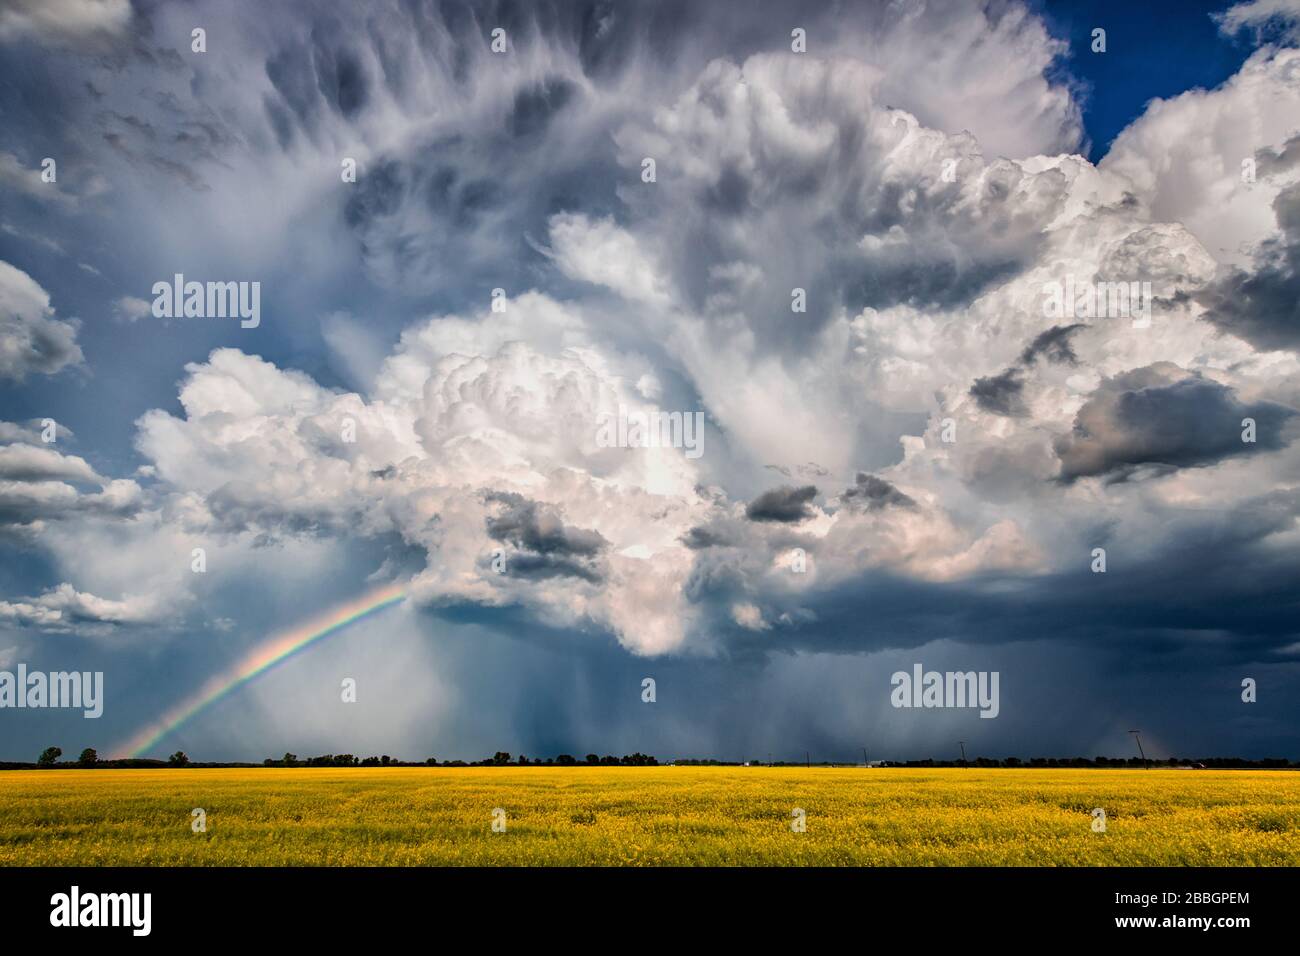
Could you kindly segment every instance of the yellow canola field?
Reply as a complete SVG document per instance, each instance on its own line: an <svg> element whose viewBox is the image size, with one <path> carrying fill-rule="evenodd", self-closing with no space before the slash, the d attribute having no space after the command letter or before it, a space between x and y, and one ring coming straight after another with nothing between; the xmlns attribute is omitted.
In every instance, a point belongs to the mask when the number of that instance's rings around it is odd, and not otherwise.
<svg viewBox="0 0 1300 956"><path fill-rule="evenodd" d="M877 769L845 768L581 767L577 768L457 768L68 770L0 772L0 865L830 865L1300 866L1300 773L1272 771ZM202 809L207 830L195 833L195 809ZM1094 830L1097 807L1105 811L1105 832Z"/></svg>

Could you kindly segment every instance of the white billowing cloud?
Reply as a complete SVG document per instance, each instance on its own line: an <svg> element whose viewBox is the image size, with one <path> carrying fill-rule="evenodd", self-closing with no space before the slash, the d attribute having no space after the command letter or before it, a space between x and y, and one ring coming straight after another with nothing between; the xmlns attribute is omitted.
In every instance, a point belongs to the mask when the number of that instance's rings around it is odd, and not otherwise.
<svg viewBox="0 0 1300 956"><path fill-rule="evenodd" d="M0 447L0 480L23 481L61 480L105 483L83 459L77 456L65 456L51 447L41 447L29 444L8 444Z"/></svg>
<svg viewBox="0 0 1300 956"><path fill-rule="evenodd" d="M0 420L0 441L7 443L22 443L36 445L45 444L42 440L42 431L43 423L39 421L33 421L26 423L19 423ZM71 432L65 427L59 425L56 429L58 439L66 439L71 437Z"/></svg>
<svg viewBox="0 0 1300 956"><path fill-rule="evenodd" d="M88 593L80 592L65 582L37 597L14 602L0 601L0 621L43 629L61 631L86 626L93 629L99 626L138 626L158 623L166 614L160 595L125 595L119 600L107 599Z"/></svg>
<svg viewBox="0 0 1300 956"><path fill-rule="evenodd" d="M536 596L556 620L588 617L611 626L631 648L648 653L673 649L682 642L687 611L680 594L691 560L677 540L702 513L704 504L695 491L694 468L679 449L670 448L602 448L596 438L602 423L615 419L620 407L646 408L595 356L575 351L546 356L521 343L510 343L483 357L448 356L433 368L425 387L417 427L430 458L411 479L420 485L469 486L474 491L456 493L448 505L465 524L444 518L436 528L424 524L418 532L431 555L430 566L415 584L451 596L465 586L464 563L484 564L484 492L505 492L553 508L567 526L599 535L606 544L592 558L594 579L548 577L555 585L518 584L510 579L493 585L497 603ZM526 567L539 558L568 558L569 545L543 548L505 538L525 553L510 556ZM478 593L492 576L479 574L467 593ZM433 543L441 549L442 561L433 561ZM460 561L444 564L448 552L459 555ZM542 574L552 565L547 559L537 569Z"/></svg>
<svg viewBox="0 0 1300 956"><path fill-rule="evenodd" d="M373 472L416 451L411 425L381 405L368 407L357 396L331 393L300 373L282 370L256 357L231 349L219 349L203 364L191 364L179 398L187 416L180 420L158 410L148 412L139 421L138 449L153 463L157 477L173 487L199 495L219 522L234 527L271 524L293 530L341 531L355 518L366 487L381 481ZM388 527L382 514L369 514L375 531Z"/></svg>
<svg viewBox="0 0 1300 956"><path fill-rule="evenodd" d="M65 367L78 364L83 360L82 352L76 341L77 327L76 322L54 319L47 292L27 274L7 263L0 261L0 379L21 382L30 374L53 374Z"/></svg>
<svg viewBox="0 0 1300 956"><path fill-rule="evenodd" d="M422 395L431 367L443 357L454 354L470 356L494 352L510 342L521 342L538 349L588 348L592 339L588 324L572 306L534 292L527 292L519 296L507 298L504 312L491 312L489 304L485 302L482 312L473 316L446 316L405 329L396 352L386 358L375 385L376 396L387 403L413 401Z"/></svg>
<svg viewBox="0 0 1300 956"><path fill-rule="evenodd" d="M156 595L126 595L120 600L105 599L94 595L76 591L70 584L64 583L36 599L36 603L43 607L55 609L66 618L119 625L149 623L157 620L162 613L161 599Z"/></svg>
<svg viewBox="0 0 1300 956"><path fill-rule="evenodd" d="M755 461L818 461L846 480L873 443L896 443L898 434L866 435L874 406L925 415L936 412L936 395L950 413L973 405L965 395L977 379L1002 373L1039 336L1071 321L1046 314L1044 287L1067 281L1149 281L1157 299L1179 301L1213 277L1214 261L1186 228L1156 222L1142 203L1133 204L1129 180L1070 156L986 162L972 139L924 129L908 114L872 105L873 72L861 66L763 54L739 66L717 61L650 129L627 128L619 137L628 163L658 148L678 165L664 163L658 183L625 193L635 215L621 227L572 216L552 222L562 237L555 263L570 277L602 285L646 308L647 269L661 273L653 287L672 297L671 308L648 309L650 325L699 389L711 412ZM1070 333L1077 353L1071 367L1040 359L1023 373L1022 390L1045 442L1051 429L1069 429L1072 415L1101 377L1161 360L1216 366L1254 362L1247 346L1213 343L1214 328L1198 320L1196 306L1159 307L1149 336L1106 322L1083 322ZM633 263L616 274L604 263L633 249ZM790 296L796 287L807 295L808 313L792 312Z"/></svg>
<svg viewBox="0 0 1300 956"><path fill-rule="evenodd" d="M1190 90L1168 100L1154 99L1146 111L1117 137L1099 168L1125 177L1156 220L1183 224L1218 262L1229 264L1245 264L1254 246L1277 230L1272 202L1284 186L1300 178L1297 168L1272 170L1267 155L1279 152L1288 140L1300 133L1300 49L1267 47L1256 51L1233 77L1214 90ZM1254 177L1243 176L1243 162L1254 166Z"/></svg>
<svg viewBox="0 0 1300 956"><path fill-rule="evenodd" d="M41 441L41 429L0 421L0 503L0 534L36 535L49 531L49 522L129 518L139 510L143 502L142 489L134 480L112 479L99 474L80 456L65 454ZM59 429L59 437L66 440L72 436L66 429Z"/></svg>
<svg viewBox="0 0 1300 956"><path fill-rule="evenodd" d="M0 529L9 532L25 532L38 533L44 531L46 521L74 519L84 515L126 517L138 509L140 502L140 487L130 479L113 479L98 492L85 493L62 481L32 481L28 482L0 481Z"/></svg>
<svg viewBox="0 0 1300 956"><path fill-rule="evenodd" d="M943 302L1027 257L1036 233L1055 212L1051 201L1062 192L1061 176L1024 176L1014 163L984 164L972 138L922 129L912 115L872 105L881 74L857 61L765 54L738 65L716 60L672 106L657 113L652 127L629 125L618 135L623 162L634 169L644 155L660 156L659 182L622 190L635 216L625 227L573 217L551 221L558 265L567 275L611 288L632 300L655 305L644 289L674 296L675 309L661 309L656 333L679 358L714 414L764 461L817 461L841 473L852 470L856 437L839 430L851 385L836 373L851 342L842 315L863 300ZM633 262L616 275L607 264L630 253ZM942 178L948 162L961 172L951 183ZM806 312L794 312L794 297L803 296ZM656 282L645 276L654 267L663 274Z"/></svg>
<svg viewBox="0 0 1300 956"><path fill-rule="evenodd" d="M0 621L13 625L57 628L63 621L62 613L59 609L45 607L29 601L0 601Z"/></svg>
<svg viewBox="0 0 1300 956"><path fill-rule="evenodd" d="M837 30L831 48L836 54L859 57L880 71L879 98L917 116L925 126L952 134L970 130L990 155L1015 158L1076 149L1084 135L1080 110L1066 84L1053 84L1045 78L1053 63L1069 54L1067 42L1051 37L1042 21L1021 4L910 3L883 5L890 30L868 30L863 38Z"/></svg>
<svg viewBox="0 0 1300 956"><path fill-rule="evenodd" d="M428 553L428 567L414 580L415 594L426 602L524 603L556 624L595 623L612 630L634 651L659 652L681 645L688 611L680 597L691 556L676 540L704 513L691 463L678 448L602 448L596 438L601 422L617 417L619 407L649 407L597 354L577 347L545 354L522 341L495 342L501 330L485 322L478 331L484 346L471 343L474 327L466 320L449 316L412 331L380 372L373 401L320 388L307 378L231 349L217 350L205 364L190 365L180 395L184 419L155 410L140 419L139 449L152 462L158 479L180 497L197 496L190 520L229 532L397 534ZM534 294L509 304L526 325L559 317L559 305ZM440 351L439 340L456 342L458 351ZM501 574L491 566L494 552L505 562Z"/></svg>
<svg viewBox="0 0 1300 956"><path fill-rule="evenodd" d="M556 265L565 273L616 290L627 299L660 305L668 303L668 293L661 286L662 276L631 234L615 225L612 219L593 221L581 214L560 213L550 219L549 233Z"/></svg>

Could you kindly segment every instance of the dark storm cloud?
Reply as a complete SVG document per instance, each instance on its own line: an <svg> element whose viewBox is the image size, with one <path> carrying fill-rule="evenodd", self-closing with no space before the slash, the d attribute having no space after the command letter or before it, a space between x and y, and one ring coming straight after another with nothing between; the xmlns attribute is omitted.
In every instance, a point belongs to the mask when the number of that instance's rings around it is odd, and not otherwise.
<svg viewBox="0 0 1300 956"><path fill-rule="evenodd" d="M746 515L751 521L764 522L797 523L812 517L810 502L816 497L817 489L814 485L800 487L782 486L765 492L749 504L746 509Z"/></svg>
<svg viewBox="0 0 1300 956"><path fill-rule="evenodd" d="M1288 171L1300 165L1300 135L1295 135L1284 144L1280 150L1263 149L1256 151L1257 174L1269 176Z"/></svg>
<svg viewBox="0 0 1300 956"><path fill-rule="evenodd" d="M279 98L264 101L268 108L293 114L301 125L310 125L318 107L319 87L309 61L301 49L285 48L268 57L264 67L266 74ZM281 146L287 147L294 131L285 116L282 126L277 122L277 129L282 129Z"/></svg>
<svg viewBox="0 0 1300 956"><path fill-rule="evenodd" d="M468 230L474 229L488 212L502 203L503 199L500 188L494 180L474 177L451 165L434 165L430 175L416 188L422 188L424 201L429 211L458 228Z"/></svg>
<svg viewBox="0 0 1300 956"><path fill-rule="evenodd" d="M569 104L577 91L575 85L562 77L552 76L517 92L507 122L507 128L513 137L524 137L544 132L554 116Z"/></svg>
<svg viewBox="0 0 1300 956"><path fill-rule="evenodd" d="M579 578L593 584L601 582L605 576L587 562L573 558L552 554L517 553L509 556L505 561L507 572L513 576L533 580L542 580L563 577Z"/></svg>
<svg viewBox="0 0 1300 956"><path fill-rule="evenodd" d="M595 583L603 577L593 561L610 543L597 532L565 525L560 516L550 507L525 498L520 494L499 492L486 495L486 501L501 504L501 510L485 519L488 535L494 540L514 545L520 552L507 557L507 569L514 575L534 579L561 577L577 577Z"/></svg>
<svg viewBox="0 0 1300 956"><path fill-rule="evenodd" d="M1074 366L1078 364L1078 358L1072 347L1070 340L1073 334L1086 326L1082 322L1065 326L1057 326L1040 333L1023 351L1020 358L1021 364L1028 366L1041 357L1052 363Z"/></svg>
<svg viewBox="0 0 1300 956"><path fill-rule="evenodd" d="M957 191L920 191L911 183L886 183L877 191L874 204L863 209L854 227L866 235L887 238L897 227L908 237L904 244L889 243L863 257L857 282L849 284L848 303L851 307L885 308L902 303L918 307L951 307L974 300L987 288L1020 272L1036 253L1036 243L1052 217L1050 207L1027 208L1020 194L1030 178L1019 167L1004 160L990 164L975 213L969 207L969 197ZM1054 190L1062 190L1065 185L1048 176Z"/></svg>
<svg viewBox="0 0 1300 956"><path fill-rule="evenodd" d="M919 308L957 308L1021 271L1034 256L1056 206L1046 200L1032 206L1022 200L1029 176L1011 163L993 162L976 198L954 186L943 190L923 181L890 182L885 170L855 165L827 169L824 158L789 157L757 143L742 168L732 161L706 176L665 180L635 208L638 214L657 223L661 256L670 264L678 286L697 310L708 316L721 295L723 320L733 309L744 313L762 348L778 352L800 351L841 309L854 313L903 305ZM850 153L868 133L859 114L833 109L801 120L820 136L832 131L837 149ZM738 288L725 271L731 264L763 262L763 280ZM1045 198L1064 195L1065 181L1055 173L1043 173L1034 189ZM791 289L805 289L806 313L791 323ZM657 131L632 141L647 154L659 140ZM763 126L763 122L744 114L726 117L728 122ZM800 104L786 103L793 116L801 116ZM688 140L671 147L684 150L695 145ZM804 234L817 238L813 243L794 238ZM724 100L722 92L704 91Z"/></svg>
<svg viewBox="0 0 1300 956"><path fill-rule="evenodd" d="M1291 408L1271 402L1241 403L1232 389L1164 362L1107 379L1078 411L1072 433L1058 437L1054 447L1061 463L1061 479L1070 482L1080 477L1105 475L1121 481L1145 465L1162 470L1210 465L1229 457L1263 453L1287 445L1281 427L1297 413ZM1243 419L1252 418L1256 424L1256 442L1242 441Z"/></svg>
<svg viewBox="0 0 1300 956"><path fill-rule="evenodd" d="M550 215L567 209L617 217L626 211L616 191L634 176L616 157L615 132L679 96L709 62L721 57L739 63L788 39L786 2L754 0L738 18L732 5L672 2L390 2L373 4L223 5L209 28L209 54L193 54L167 5L138 4L130 26L92 68L43 67L11 43L0 51L14 94L0 93L26 112L4 117L17 130L48 129L46 106L65 118L60 142L41 149L69 155L98 152L85 142L106 143L130 166L145 165L196 190L207 190L223 169L276 161L278 153L292 153L309 168L360 140L375 149L348 194L336 200L370 279L402 293L446 295L448 287L533 283L546 261L537 251ZM840 306L962 302L1023 261L1042 223L1011 209L1017 174L1011 164L998 164L986 183L977 217L963 220L962 205L911 184L885 184L870 206L817 216L809 227L850 247L865 236L883 237L900 222L909 229L908 248L845 256L841 263L792 262L791 274L771 277L778 286L812 288L807 323L771 314L770 345L803 340ZM750 218L775 176L788 203L815 202L824 171L815 163L787 163L784 169L763 170L768 183L729 163L681 200L729 220ZM833 56L842 29L907 31L913 19L947 22L951 16L939 8L908 12L818 0L800 6L801 24ZM710 265L728 261L722 234L682 236L685 286L704 302ZM221 100L233 74L254 76L252 104ZM970 13L971 26L1000 29L1015 20L996 7ZM509 32L510 55L494 55L487 45L496 26ZM750 311L770 310L773 298L762 289L741 304ZM1078 135L1066 110L1056 140L1068 147ZM848 123L840 134L846 148L862 133ZM403 187L385 203L377 195L396 181ZM362 198L368 177L388 178ZM925 121L923 103L904 104ZM578 109L589 96L600 109ZM972 244L978 220L984 239Z"/></svg>
<svg viewBox="0 0 1300 956"><path fill-rule="evenodd" d="M1241 338L1261 349L1300 349L1300 183L1281 190L1272 204L1281 234L1263 242L1255 253L1253 267L1249 270L1234 268L1196 297L1208 310L1208 318L1220 328ZM1292 140L1285 155L1300 153L1296 140Z"/></svg>
<svg viewBox="0 0 1300 956"><path fill-rule="evenodd" d="M332 18L315 24L306 40L288 42L265 59L264 70L278 97L264 100L268 112L278 115L274 121L283 147L294 131L284 124L285 110L297 119L299 126L310 135L314 132L324 112L330 111L350 120L357 117L371 99L371 84L361 52L354 48L345 28L339 21Z"/></svg>
<svg viewBox="0 0 1300 956"><path fill-rule="evenodd" d="M1028 413L1022 397L1024 384L1022 372L1017 367L1011 367L998 375L976 379L969 392L983 410L1007 417L1022 417Z"/></svg>
<svg viewBox="0 0 1300 956"><path fill-rule="evenodd" d="M391 215L399 210L406 187L403 165L394 161L381 161L372 165L356 185L356 189L345 205L345 218L350 225L357 226Z"/></svg>
<svg viewBox="0 0 1300 956"><path fill-rule="evenodd" d="M366 104L369 96L368 83L363 65L358 55L345 47L332 45L319 39L313 51L313 58L316 68L317 86L321 94L329 104L345 117L354 117Z"/></svg>
<svg viewBox="0 0 1300 956"><path fill-rule="evenodd" d="M721 533L712 527L697 526L689 529L686 534L682 536L681 541L687 547L693 550L700 550L713 547L729 546L733 543L729 536Z"/></svg>
<svg viewBox="0 0 1300 956"><path fill-rule="evenodd" d="M291 37L267 54L264 67L275 88L264 104L266 119L282 149L304 136L315 143L338 133L337 115L356 133L375 116L369 105L391 98L408 111L427 113L426 134L397 138L398 144L372 156L361 171L343 214L373 279L415 294L489 281L493 286L535 281L535 272L545 261L535 247L550 214L574 207L607 215L616 207L615 185L624 177L615 160L610 131L637 102L610 100L601 115L577 110L585 88L574 77L583 76L608 91L636 70L655 71L659 59L680 55L683 38L700 16L686 3L409 3L383 5L364 15L364 28L353 21L360 15L331 10L329 28L316 24L309 39ZM500 57L488 49L495 28L507 31L510 54ZM532 59L539 50L554 69L539 76Z"/></svg>
<svg viewBox="0 0 1300 956"><path fill-rule="evenodd" d="M856 477L854 486L846 490L841 496L842 501L849 506L871 511L878 511L890 507L914 508L916 504L914 499L902 492L891 483L874 475L859 472Z"/></svg>
<svg viewBox="0 0 1300 956"><path fill-rule="evenodd" d="M1076 365L1078 360L1070 341L1072 335L1086 326L1080 322L1072 325L1054 327L1039 334L1022 351L1018 363L1007 368L999 375L977 378L968 392L983 410L1006 417L1026 417L1029 411L1023 400L1025 371L1040 358L1055 364Z"/></svg>
<svg viewBox="0 0 1300 956"><path fill-rule="evenodd" d="M1135 657L1182 648L1191 634L1224 635L1220 641L1197 645L1224 663L1281 658L1285 648L1300 639L1296 615L1300 608L1300 569L1289 550L1271 545L1275 535L1294 530L1300 511L1300 493L1290 489L1253 497L1222 511L1169 510L1164 518L1167 535L1154 549L1098 525L1091 536L1108 547L1108 573L1091 573L1089 552L1081 549L1076 569L1045 575L1002 580L998 575L956 582L924 582L875 571L818 596L815 621L787 629L783 649L859 651L914 646L945 639L981 645L1050 638L1055 642L1124 647ZM733 629L730 644L771 649L771 638Z"/></svg>

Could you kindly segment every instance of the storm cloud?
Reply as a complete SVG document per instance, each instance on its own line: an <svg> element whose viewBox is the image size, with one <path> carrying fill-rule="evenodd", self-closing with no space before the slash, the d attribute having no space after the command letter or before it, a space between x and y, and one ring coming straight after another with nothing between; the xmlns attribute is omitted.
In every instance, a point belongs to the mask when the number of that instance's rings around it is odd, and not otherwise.
<svg viewBox="0 0 1300 956"><path fill-rule="evenodd" d="M876 476L860 472L856 477L854 486L843 492L840 499L851 506L863 508L869 511L874 511L889 507L897 507L908 508L915 507L916 502L889 482Z"/></svg>
<svg viewBox="0 0 1300 956"><path fill-rule="evenodd" d="M1243 338L1262 349L1300 349L1300 183L1281 190L1272 203L1280 233L1262 242L1256 251L1251 269L1234 268L1198 297L1207 308L1210 320L1225 331ZM1292 146L1292 152L1300 152L1300 147Z"/></svg>
<svg viewBox="0 0 1300 956"><path fill-rule="evenodd" d="M805 4L684 2L265 4L69 4L61 21L26 2L1 15L0 402L0 586L0 651L36 664L73 652L118 674L103 726L132 731L275 632L380 585L401 585L407 602L291 664L173 742L219 758L343 748L439 757L599 748L701 757L811 747L854 756L864 726L909 758L966 733L944 717L923 726L889 709L887 672L910 661L1003 671L1007 701L986 746L1107 751L1133 725L1168 732L1168 746L1254 751L1293 739L1296 634L1297 294L1300 51L1283 42L1259 47L1225 83L1151 102L1094 165L1072 68L1083 49L1025 2ZM260 327L150 316L149 287L175 275L263 283ZM1064 282L1151 282L1152 324L1046 315L1043 287ZM631 410L702 416L696 447L613 447L606 426ZM378 690L347 724L329 707L343 666ZM1246 666L1270 686L1246 734L1230 690ZM28 713L0 741L2 756L25 756L49 729ZM653 721L636 691L646 672L660 680ZM208 53L190 49L194 23L208 23ZM1106 548L1111 574L1088 570L1094 548ZM40 180L43 157L58 156L58 182Z"/></svg>
<svg viewBox="0 0 1300 956"><path fill-rule="evenodd" d="M817 494L817 487L809 485L800 487L790 486L782 486L763 493L746 506L746 515L751 521L764 522L796 523L811 517L812 513L809 506Z"/></svg>
<svg viewBox="0 0 1300 956"><path fill-rule="evenodd" d="M1289 441L1282 429L1296 410L1268 401L1249 405L1240 402L1231 388L1166 363L1133 370L1106 381L1079 410L1071 433L1058 439L1055 446L1061 461L1061 478L1069 482L1084 476L1127 477L1146 465L1158 470L1208 466L1227 457L1263 453L1283 447ZM1243 436L1249 418L1255 422L1255 440L1248 442Z"/></svg>

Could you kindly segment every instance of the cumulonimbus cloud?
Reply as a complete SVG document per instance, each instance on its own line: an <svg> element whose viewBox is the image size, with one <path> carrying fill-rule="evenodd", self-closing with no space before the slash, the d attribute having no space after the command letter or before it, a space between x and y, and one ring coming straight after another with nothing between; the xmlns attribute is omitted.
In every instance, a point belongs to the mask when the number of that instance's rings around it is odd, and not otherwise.
<svg viewBox="0 0 1300 956"><path fill-rule="evenodd" d="M133 47L92 120L116 155L187 191L167 214L198 206L236 227L255 201L273 194L291 214L263 229L239 228L249 258L294 236L361 259L365 276L395 295L437 292L464 303L410 326L354 392L236 347L217 348L185 366L176 409L152 408L138 419L136 446L148 473L88 492L77 460L5 450L13 521L118 521L183 553L182 537L267 548L284 541L385 541L425 608L525 609L545 625L610 632L636 654L715 650L735 635L793 647L843 607L855 584L883 576L976 592L989 578L1043 587L1087 552L1103 496L1121 548L1175 547L1164 508L1206 502L1219 469L1235 477L1217 503L1244 510L1273 492L1297 457L1290 429L1297 365L1281 304L1293 273L1288 139L1295 130L1295 50L1261 50L1223 87L1152 105L1097 167L1074 153L1083 135L1070 89L1045 77L1062 48L1020 4L872 6L829 31L836 8L810 7L808 53L789 51L786 35L705 50L652 6L613 7L599 20L521 12L510 24L512 56L497 58L483 40L495 10L397 8L357 29L356 10L309 32L268 11L272 29L244 22L238 52L253 79L235 95L211 81L212 64ZM602 447L597 428L624 406L707 414L706 451L698 461L674 447ZM1150 283L1149 326L1125 316L1047 312L1044 288L1067 283ZM70 332L30 295L20 325L70 333L31 369L56 370L81 358ZM1248 156L1238 156L1240 112L1260 119ZM168 89L143 100L133 85L144 75ZM1240 160L1255 156L1257 189L1242 184ZM339 181L340 156L357 159L357 182ZM305 232L310 213L334 229L325 240ZM688 26L718 14L677 6ZM1258 424L1257 442L1241 442L1241 416ZM491 310L488 291L507 290L505 312ZM363 324L331 322L338 343ZM121 314L137 315L140 302L117 294ZM114 488L120 508L91 508ZM773 461L790 483L770 488Z"/></svg>

